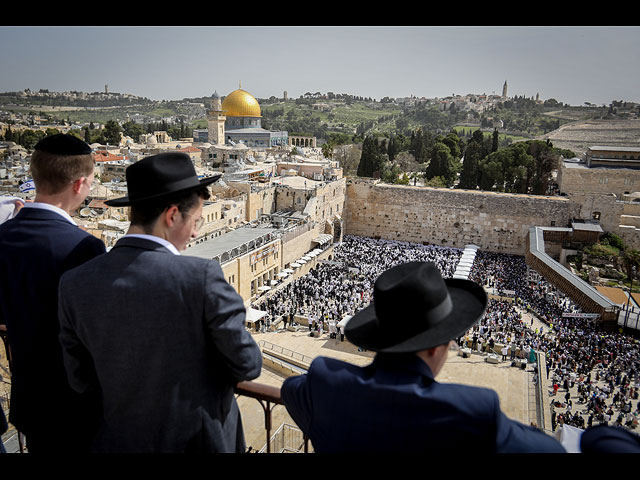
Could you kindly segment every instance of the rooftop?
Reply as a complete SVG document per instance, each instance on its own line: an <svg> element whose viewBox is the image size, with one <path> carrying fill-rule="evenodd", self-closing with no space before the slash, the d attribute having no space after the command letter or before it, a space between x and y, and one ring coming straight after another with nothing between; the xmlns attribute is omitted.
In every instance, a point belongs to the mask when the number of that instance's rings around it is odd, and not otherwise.
<svg viewBox="0 0 640 480"><path fill-rule="evenodd" d="M204 241L202 243L196 244L188 248L182 253L185 255L211 259L249 243L255 241L264 236L273 233L279 229L273 228L256 227L254 228L249 227L245 228L240 228L210 240Z"/></svg>

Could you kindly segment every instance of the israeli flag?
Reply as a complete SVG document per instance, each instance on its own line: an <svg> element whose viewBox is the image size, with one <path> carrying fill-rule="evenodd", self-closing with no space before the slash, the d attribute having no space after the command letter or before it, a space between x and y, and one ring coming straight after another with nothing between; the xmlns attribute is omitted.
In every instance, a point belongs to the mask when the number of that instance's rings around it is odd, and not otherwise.
<svg viewBox="0 0 640 480"><path fill-rule="evenodd" d="M22 193L28 192L34 190L35 190L35 185L32 179L30 179L19 185L19 191Z"/></svg>

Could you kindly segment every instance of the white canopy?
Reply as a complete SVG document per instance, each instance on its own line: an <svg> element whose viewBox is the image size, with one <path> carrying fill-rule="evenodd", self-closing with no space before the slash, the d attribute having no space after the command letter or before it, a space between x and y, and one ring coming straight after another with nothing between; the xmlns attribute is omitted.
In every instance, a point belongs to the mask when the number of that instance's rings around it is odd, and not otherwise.
<svg viewBox="0 0 640 480"><path fill-rule="evenodd" d="M271 289L271 287L264 285L257 288L259 289L257 290L262 291L267 291Z"/></svg>
<svg viewBox="0 0 640 480"><path fill-rule="evenodd" d="M285 273L290 274L294 273L294 270L289 268L285 268L287 269L283 269L282 272Z"/></svg>
<svg viewBox="0 0 640 480"><path fill-rule="evenodd" d="M262 318L266 315L267 315L267 312L265 311L258 310L251 307L247 309L246 316L246 321L248 322L252 322L252 323Z"/></svg>
<svg viewBox="0 0 640 480"><path fill-rule="evenodd" d="M302 265L298 263L293 262L295 263L290 264L291 267L298 268Z"/></svg>
<svg viewBox="0 0 640 480"><path fill-rule="evenodd" d="M288 272L282 271L278 273L277 276L283 278L288 276L289 274Z"/></svg>

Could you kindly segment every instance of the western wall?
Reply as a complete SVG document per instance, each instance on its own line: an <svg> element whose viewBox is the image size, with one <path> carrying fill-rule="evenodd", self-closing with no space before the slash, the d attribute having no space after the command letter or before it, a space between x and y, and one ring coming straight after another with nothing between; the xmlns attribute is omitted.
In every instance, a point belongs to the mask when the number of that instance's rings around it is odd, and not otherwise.
<svg viewBox="0 0 640 480"><path fill-rule="evenodd" d="M346 207L344 213L345 233L355 235L463 248L468 244L474 244L483 250L509 254L526 255L526 240L531 226L549 226L566 227L571 218L580 218L580 205L565 197L552 197L438 188L391 185L383 184L376 180L350 179L347 183Z"/></svg>

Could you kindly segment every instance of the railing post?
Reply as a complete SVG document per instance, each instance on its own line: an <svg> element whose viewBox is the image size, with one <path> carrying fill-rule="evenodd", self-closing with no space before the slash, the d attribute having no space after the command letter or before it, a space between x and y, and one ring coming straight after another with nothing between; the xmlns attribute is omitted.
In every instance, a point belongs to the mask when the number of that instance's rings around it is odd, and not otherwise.
<svg viewBox="0 0 640 480"><path fill-rule="evenodd" d="M272 404L279 405L284 405L280 395L280 388L249 381L238 382L235 388L237 394L256 399L262 405L265 415L265 421L266 437L267 453L271 453L271 446L270 441L272 425ZM303 432L304 446L304 452L308 454L308 445L309 439Z"/></svg>

